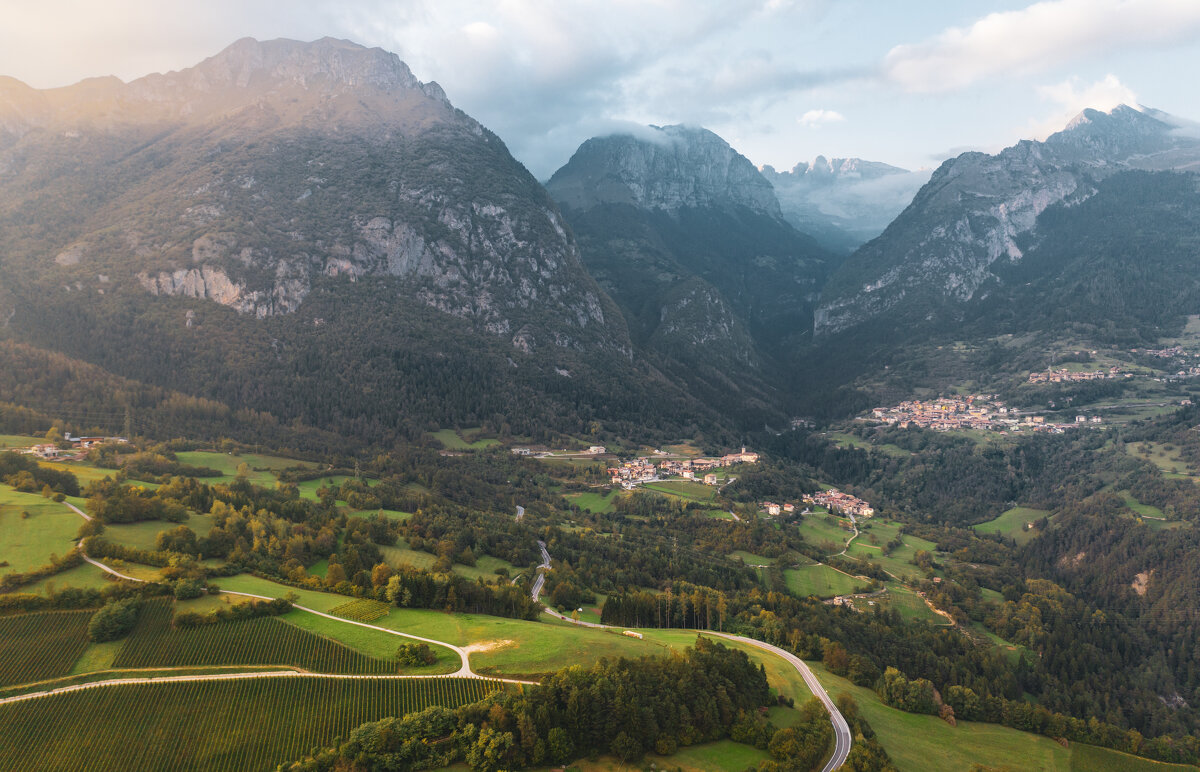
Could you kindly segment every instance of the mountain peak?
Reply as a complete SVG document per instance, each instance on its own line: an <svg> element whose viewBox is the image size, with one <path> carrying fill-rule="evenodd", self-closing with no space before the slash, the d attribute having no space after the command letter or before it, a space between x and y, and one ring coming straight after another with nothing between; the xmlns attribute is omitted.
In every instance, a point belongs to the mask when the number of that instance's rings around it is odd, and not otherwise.
<svg viewBox="0 0 1200 772"><path fill-rule="evenodd" d="M390 130L421 129L440 122L470 120L453 109L438 83L422 83L394 53L328 37L309 42L284 39L262 41L245 37L191 68L145 76L126 84L115 78L92 78L67 87L42 91L19 87L18 81L0 83L0 126L18 135L35 126L74 130L134 123L223 121L238 113L262 126L333 126L350 124L383 126Z"/></svg>
<svg viewBox="0 0 1200 772"><path fill-rule="evenodd" d="M585 210L604 203L624 203L647 209L658 209L674 212L687 208L742 206L779 219L780 211L773 189L752 163L716 134L702 127L672 125L647 127L642 130L591 138L583 143L565 166L558 170L547 184L547 189L563 205Z"/></svg>

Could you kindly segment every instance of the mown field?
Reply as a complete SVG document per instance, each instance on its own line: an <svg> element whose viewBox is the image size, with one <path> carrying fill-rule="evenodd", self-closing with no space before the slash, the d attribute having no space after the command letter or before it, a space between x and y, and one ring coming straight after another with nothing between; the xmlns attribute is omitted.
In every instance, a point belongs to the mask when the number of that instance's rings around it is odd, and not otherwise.
<svg viewBox="0 0 1200 772"><path fill-rule="evenodd" d="M818 564L785 570L784 575L789 591L801 597L812 595L821 598L826 598L853 593L864 588L868 583L822 564Z"/></svg>
<svg viewBox="0 0 1200 772"><path fill-rule="evenodd" d="M628 638L612 632L579 628L568 623L536 622L473 614L451 614L433 610L392 608L387 615L371 623L378 626L460 646L482 644L488 649L471 653L472 668L481 673L519 677L548 673L570 665L594 662L601 657L636 656L663 652L663 648L648 641ZM218 579L221 588L281 598L289 592L296 592L301 605L328 613L330 609L346 602L346 597L328 593L296 589L246 575ZM343 623L310 616L312 624L346 627ZM553 619L543 614L543 620Z"/></svg>
<svg viewBox="0 0 1200 772"><path fill-rule="evenodd" d="M176 457L181 463L220 471L226 477L236 477L238 467L244 463L249 469L247 479L254 484L269 488L273 488L278 479L274 472L291 467L315 468L316 465L309 462L275 456L245 453L236 455L214 451L186 451L177 453Z"/></svg>
<svg viewBox="0 0 1200 772"><path fill-rule="evenodd" d="M0 617L0 686L28 683L67 675L77 660L88 646L87 628L92 612L84 610L43 612Z"/></svg>
<svg viewBox="0 0 1200 772"><path fill-rule="evenodd" d="M52 554L63 555L72 549L77 532L84 521L64 504L37 494L19 492L7 485L0 485L0 565L0 575L12 572L25 572L48 563Z"/></svg>
<svg viewBox="0 0 1200 772"><path fill-rule="evenodd" d="M46 772L188 772L238 772L273 769L279 763L300 758L315 746L326 746L364 722L418 710L437 704L451 707L479 700L498 687L495 683L471 679L385 680L302 677L117 686L91 689L0 706L0 768ZM46 727L60 727L63 731L47 732Z"/></svg>
<svg viewBox="0 0 1200 772"><path fill-rule="evenodd" d="M1023 544L1035 536L1035 531L1025 529L1027 525L1049 515L1048 511L1022 507L1015 507L1008 510L993 520L973 526L974 530L979 533L998 533L1013 539L1019 544Z"/></svg>

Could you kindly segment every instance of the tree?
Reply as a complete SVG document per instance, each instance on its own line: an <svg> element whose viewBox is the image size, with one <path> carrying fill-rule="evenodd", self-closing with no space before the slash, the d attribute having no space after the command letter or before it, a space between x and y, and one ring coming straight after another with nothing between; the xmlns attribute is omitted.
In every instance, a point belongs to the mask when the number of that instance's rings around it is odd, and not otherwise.
<svg viewBox="0 0 1200 772"><path fill-rule="evenodd" d="M116 640L123 637L130 632L136 623L140 604L140 598L129 598L119 601L111 601L93 614L88 626L88 634L90 639L95 642L106 642Z"/></svg>
<svg viewBox="0 0 1200 772"><path fill-rule="evenodd" d="M612 753L623 761L627 763L641 756L643 752L643 748L639 742L628 735L625 731L621 731L614 738L610 746Z"/></svg>
<svg viewBox="0 0 1200 772"><path fill-rule="evenodd" d="M555 727L549 730L547 737L550 757L557 762L565 762L571 760L574 750L574 745L566 729L559 727Z"/></svg>

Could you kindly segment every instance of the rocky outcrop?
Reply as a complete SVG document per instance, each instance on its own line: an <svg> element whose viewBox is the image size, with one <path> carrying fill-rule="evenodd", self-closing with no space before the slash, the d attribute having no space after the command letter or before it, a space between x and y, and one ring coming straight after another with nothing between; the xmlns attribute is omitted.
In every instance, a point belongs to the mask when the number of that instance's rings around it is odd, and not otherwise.
<svg viewBox="0 0 1200 772"><path fill-rule="evenodd" d="M737 206L774 217L782 216L773 190L749 160L738 153L717 135L705 129L682 126L650 127L636 136L629 134L592 138L583 143L566 165L553 175L546 188L560 204L573 209L586 210L602 204L628 204L645 209L659 209L672 212L685 208L696 208Z"/></svg>
<svg viewBox="0 0 1200 772"><path fill-rule="evenodd" d="M1096 182L1120 171L1135 169L1191 169L1200 159L1200 141L1176 119L1156 111L1118 106L1110 114L1087 109L1064 130L1041 142L1023 141L995 155L967 153L945 162L919 192L909 207L876 239L863 246L840 267L826 287L814 319L817 334L836 333L893 311L928 320L940 317L950 307L978 299L987 286L1000 279L991 268L999 260L1009 263L1023 259L1022 241L1033 238L1039 215L1054 203L1083 201L1094 193Z"/></svg>
<svg viewBox="0 0 1200 772"><path fill-rule="evenodd" d="M481 330L506 339L527 328L522 344L631 350L621 317L588 274L553 201L492 133L451 105L438 84L420 82L395 54L327 38L313 42L242 40L190 69L143 78L125 85L115 78L90 80L52 93L0 81L0 126L24 127L10 149L0 145L0 165L19 188L35 179L46 197L72 202L72 231L45 239L46 252L23 256L40 267L53 266L65 287L92 281L98 272L156 294L208 300L259 318L295 313L319 284L342 286L367 279L389 280L400 302L417 302L478 324ZM81 199L63 180L90 176L113 182ZM59 170L65 158L80 159L68 176Z"/></svg>

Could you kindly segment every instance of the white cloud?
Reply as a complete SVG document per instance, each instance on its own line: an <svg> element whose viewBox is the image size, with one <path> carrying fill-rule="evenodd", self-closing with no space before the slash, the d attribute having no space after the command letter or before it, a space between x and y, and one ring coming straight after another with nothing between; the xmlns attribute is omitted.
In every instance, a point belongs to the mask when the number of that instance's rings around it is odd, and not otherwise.
<svg viewBox="0 0 1200 772"><path fill-rule="evenodd" d="M1090 84L1082 84L1078 78L1071 78L1056 84L1039 86L1036 91L1042 99L1054 105L1053 111L1048 115L1030 124L1024 134L1031 138L1041 140L1054 133L1063 129L1070 120L1085 109L1090 108L1106 112L1121 104L1138 106L1138 96L1114 75L1109 73L1105 78Z"/></svg>
<svg viewBox="0 0 1200 772"><path fill-rule="evenodd" d="M959 89L988 78L1041 71L1086 57L1112 54L1116 50L1169 45L1200 38L1200 2L1189 0L1047 0L1019 10L989 14L968 27L948 28L930 41L894 47L883 60L883 77L912 92L933 92Z"/></svg>
<svg viewBox="0 0 1200 772"><path fill-rule="evenodd" d="M801 117L797 119L800 124L807 127L815 127L826 124L846 121L845 116L835 110L819 109L811 109L804 113Z"/></svg>

